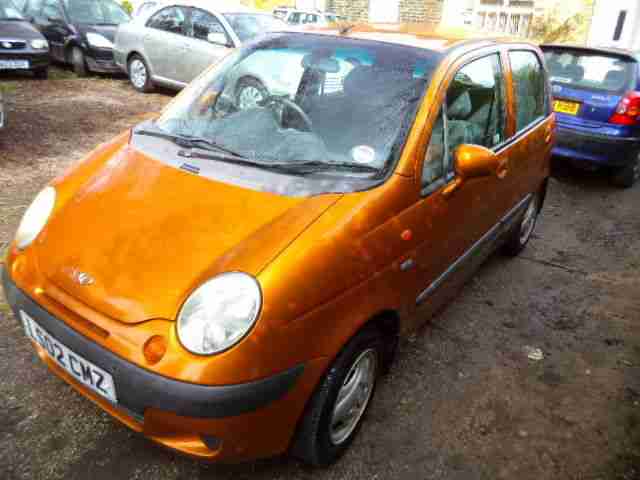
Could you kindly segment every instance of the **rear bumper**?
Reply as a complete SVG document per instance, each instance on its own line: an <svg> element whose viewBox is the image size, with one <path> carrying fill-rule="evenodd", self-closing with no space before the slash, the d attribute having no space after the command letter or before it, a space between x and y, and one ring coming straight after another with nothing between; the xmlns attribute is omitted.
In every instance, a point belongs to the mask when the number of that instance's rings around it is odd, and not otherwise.
<svg viewBox="0 0 640 480"><path fill-rule="evenodd" d="M573 159L582 162L603 166L624 166L632 160L640 148L640 137L617 137L582 131L568 128L558 125L557 130L557 142L553 151L554 155Z"/></svg>
<svg viewBox="0 0 640 480"><path fill-rule="evenodd" d="M198 458L213 460L238 461L282 453L287 447L298 417L311 390L320 366L309 361L309 377L304 366L300 365L262 380L235 385L211 386L187 383L161 376L130 363L88 339L48 312L16 286L5 269L0 269L5 296L19 322L22 309L59 341L78 354L113 375L119 403L114 404L83 386L38 345L34 343L39 356L51 370L110 414L138 432L167 447ZM282 430L277 433L272 431L279 425Z"/></svg>

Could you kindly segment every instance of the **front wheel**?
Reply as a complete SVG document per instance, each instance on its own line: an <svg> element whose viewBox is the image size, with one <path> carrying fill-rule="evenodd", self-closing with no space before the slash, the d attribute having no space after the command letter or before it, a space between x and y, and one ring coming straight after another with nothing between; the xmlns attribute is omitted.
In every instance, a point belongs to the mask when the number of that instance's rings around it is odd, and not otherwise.
<svg viewBox="0 0 640 480"><path fill-rule="evenodd" d="M541 206L541 198L539 193L534 193L531 197L524 213L520 220L508 235L508 237L503 247L503 252L510 256L515 256L524 250L532 235L536 225Z"/></svg>
<svg viewBox="0 0 640 480"><path fill-rule="evenodd" d="M321 381L310 401L304 416L301 421L292 448L292 454L305 462L314 466L327 466L338 460L352 442L360 426L374 393L377 379L381 369L384 349L382 336L375 328L367 328L359 333L345 346Z"/></svg>
<svg viewBox="0 0 640 480"><path fill-rule="evenodd" d="M89 71L88 70L84 53L79 47L74 47L71 52L71 61L75 74L80 77L84 77L88 76Z"/></svg>
<svg viewBox="0 0 640 480"><path fill-rule="evenodd" d="M240 80L236 88L236 105L239 110L245 110L259 107L263 101L267 99L269 95L268 91L264 85L259 81L251 77L247 77Z"/></svg>
<svg viewBox="0 0 640 480"><path fill-rule="evenodd" d="M612 177L612 182L617 186L624 188L629 188L635 185L635 184L640 178L640 154L636 154L634 160L629 164L616 170Z"/></svg>
<svg viewBox="0 0 640 480"><path fill-rule="evenodd" d="M154 91L154 86L146 63L143 58L137 55L133 55L128 63L128 72L130 81L133 87L140 92L147 93Z"/></svg>

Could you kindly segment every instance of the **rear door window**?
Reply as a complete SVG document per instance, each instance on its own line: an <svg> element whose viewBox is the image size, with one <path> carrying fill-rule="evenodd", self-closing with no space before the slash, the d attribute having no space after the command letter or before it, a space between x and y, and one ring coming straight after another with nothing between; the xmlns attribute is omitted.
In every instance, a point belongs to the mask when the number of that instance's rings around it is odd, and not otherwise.
<svg viewBox="0 0 640 480"><path fill-rule="evenodd" d="M517 131L520 131L548 115L549 111L548 95L544 70L537 55L531 51L521 50L523 51L509 51L509 57L513 76L517 114L516 121Z"/></svg>
<svg viewBox="0 0 640 480"><path fill-rule="evenodd" d="M596 52L561 49L546 49L545 54L545 60L550 73L550 82L574 88L601 91L612 93L622 93L629 88L633 77L633 73L636 63L630 58L613 55L607 55Z"/></svg>
<svg viewBox="0 0 640 480"><path fill-rule="evenodd" d="M208 12L195 8L191 8L191 20L187 29L187 35L199 40L207 41L209 33L223 33L227 37L227 41L229 41L226 31L218 19L213 15Z"/></svg>

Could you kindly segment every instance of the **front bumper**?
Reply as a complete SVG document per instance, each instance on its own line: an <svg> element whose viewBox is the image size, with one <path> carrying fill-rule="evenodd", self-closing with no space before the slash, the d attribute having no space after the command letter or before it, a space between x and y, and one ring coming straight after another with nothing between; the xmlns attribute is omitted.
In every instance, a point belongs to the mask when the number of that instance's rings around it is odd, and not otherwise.
<svg viewBox="0 0 640 480"><path fill-rule="evenodd" d="M109 49L88 48L86 54L86 60L88 69L93 72L100 73L121 73L122 71L115 61L113 50Z"/></svg>
<svg viewBox="0 0 640 480"><path fill-rule="evenodd" d="M33 343L41 359L59 376L69 383L77 390L134 430L141 432L158 443L186 454L204 459L237 461L278 454L286 450L298 418L313 387L303 374L304 366L300 365L266 379L242 384L223 386L210 386L187 383L167 378L136 366L83 336L44 309L15 285L5 268L1 270L2 283L7 300L18 320L20 310L24 311L59 341L81 356L110 373L114 377L119 403L114 404L86 388L62 368L38 345ZM319 367L310 362L311 380L315 381ZM278 425L282 427L280 434L269 433ZM264 434L272 436L270 440Z"/></svg>
<svg viewBox="0 0 640 480"><path fill-rule="evenodd" d="M29 61L29 67L28 71L39 70L47 68L50 63L50 55L48 51L22 50L15 50L10 53L3 51L0 55L0 60L25 60Z"/></svg>
<svg viewBox="0 0 640 480"><path fill-rule="evenodd" d="M617 137L582 131L568 128L558 125L557 130L557 141L552 154L557 156L570 158L577 161L599 166L624 166L634 159L640 148L640 138L634 137Z"/></svg>

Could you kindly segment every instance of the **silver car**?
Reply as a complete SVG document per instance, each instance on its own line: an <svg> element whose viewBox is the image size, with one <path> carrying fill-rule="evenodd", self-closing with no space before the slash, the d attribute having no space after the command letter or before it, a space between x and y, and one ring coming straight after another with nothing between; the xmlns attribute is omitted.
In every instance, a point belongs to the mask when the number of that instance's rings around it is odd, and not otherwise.
<svg viewBox="0 0 640 480"><path fill-rule="evenodd" d="M115 37L114 56L116 64L127 73L134 88L142 92L151 92L157 84L180 90L209 66L243 43L263 33L286 28L286 24L272 15L249 8L237 3L218 2L214 3L203 0L177 0L169 2L165 1L143 12L132 21L120 27Z"/></svg>

